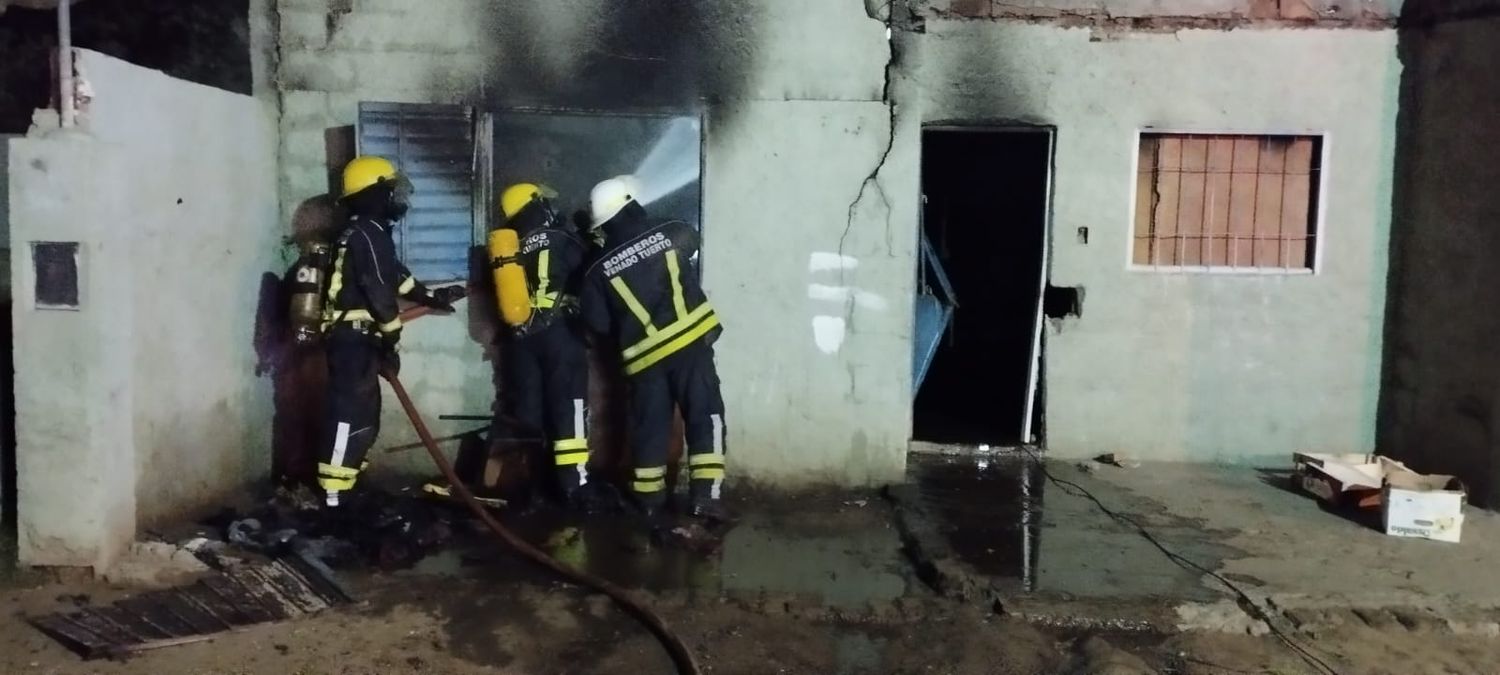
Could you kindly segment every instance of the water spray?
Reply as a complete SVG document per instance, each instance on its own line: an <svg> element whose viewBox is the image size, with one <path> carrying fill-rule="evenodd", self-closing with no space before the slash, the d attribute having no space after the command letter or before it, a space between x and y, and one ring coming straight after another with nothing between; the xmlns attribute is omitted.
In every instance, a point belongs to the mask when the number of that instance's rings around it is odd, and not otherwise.
<svg viewBox="0 0 1500 675"><path fill-rule="evenodd" d="M700 121L695 117L682 117L672 119L633 173L638 185L636 199L643 207L672 194L700 179Z"/></svg>

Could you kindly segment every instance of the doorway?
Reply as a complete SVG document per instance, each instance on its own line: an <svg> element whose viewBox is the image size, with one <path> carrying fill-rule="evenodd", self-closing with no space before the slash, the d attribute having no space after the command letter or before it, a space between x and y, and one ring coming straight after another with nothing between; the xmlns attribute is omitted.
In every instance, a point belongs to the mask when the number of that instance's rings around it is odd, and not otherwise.
<svg viewBox="0 0 1500 675"><path fill-rule="evenodd" d="M1042 414L1037 392L1042 362L1041 305L1046 279L1047 238L1053 131L1049 128L965 128L935 127L924 129L922 139L923 236L930 255L924 257L918 289L931 289L940 276L946 276L953 307L945 328L927 333L932 338L929 363L923 368L920 319L916 392L913 411L914 440L948 444L1012 446L1036 442Z"/></svg>

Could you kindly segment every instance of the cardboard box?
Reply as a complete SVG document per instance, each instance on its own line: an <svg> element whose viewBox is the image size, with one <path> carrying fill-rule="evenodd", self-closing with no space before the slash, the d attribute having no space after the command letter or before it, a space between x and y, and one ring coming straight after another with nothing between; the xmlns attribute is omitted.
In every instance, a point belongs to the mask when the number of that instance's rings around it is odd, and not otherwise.
<svg viewBox="0 0 1500 675"><path fill-rule="evenodd" d="M1386 478L1383 490L1383 509L1382 520L1385 533L1393 536L1421 538L1456 543L1460 541L1466 492L1462 482L1455 477L1444 475L1426 475L1404 470L1390 472Z"/></svg>
<svg viewBox="0 0 1500 675"><path fill-rule="evenodd" d="M1377 508L1381 505L1383 481L1388 465L1400 463L1379 456L1363 454L1346 454L1340 455L1309 453L1295 453L1294 458L1295 473L1294 482L1299 489L1335 506L1363 508Z"/></svg>
<svg viewBox="0 0 1500 675"><path fill-rule="evenodd" d="M1391 536L1422 538L1457 543L1461 537L1466 490L1461 482L1453 476L1419 474L1398 461L1374 455L1338 455L1311 453L1296 453L1294 482L1298 488L1336 506L1382 510L1382 531Z"/></svg>

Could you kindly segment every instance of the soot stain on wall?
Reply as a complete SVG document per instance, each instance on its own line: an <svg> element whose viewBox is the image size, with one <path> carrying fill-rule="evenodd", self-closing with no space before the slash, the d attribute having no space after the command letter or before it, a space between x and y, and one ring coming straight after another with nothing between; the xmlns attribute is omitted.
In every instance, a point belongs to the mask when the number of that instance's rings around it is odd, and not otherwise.
<svg viewBox="0 0 1500 675"><path fill-rule="evenodd" d="M743 98L752 86L756 67L755 54L762 17L754 3L659 2L651 0L565 0L551 3L492 3L485 5L485 22L495 37L487 42L486 103L499 107L544 106L603 110L656 109L697 109L722 101Z"/></svg>

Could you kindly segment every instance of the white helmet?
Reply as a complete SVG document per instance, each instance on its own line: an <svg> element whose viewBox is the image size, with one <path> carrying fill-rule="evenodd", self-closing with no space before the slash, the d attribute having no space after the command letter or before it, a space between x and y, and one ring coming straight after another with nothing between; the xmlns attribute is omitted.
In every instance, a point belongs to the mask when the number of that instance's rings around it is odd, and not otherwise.
<svg viewBox="0 0 1500 675"><path fill-rule="evenodd" d="M638 184L636 178L630 175L621 175L603 181L594 186L590 195L590 207L592 226L596 228L611 219L629 204L636 201L635 196L638 191Z"/></svg>

